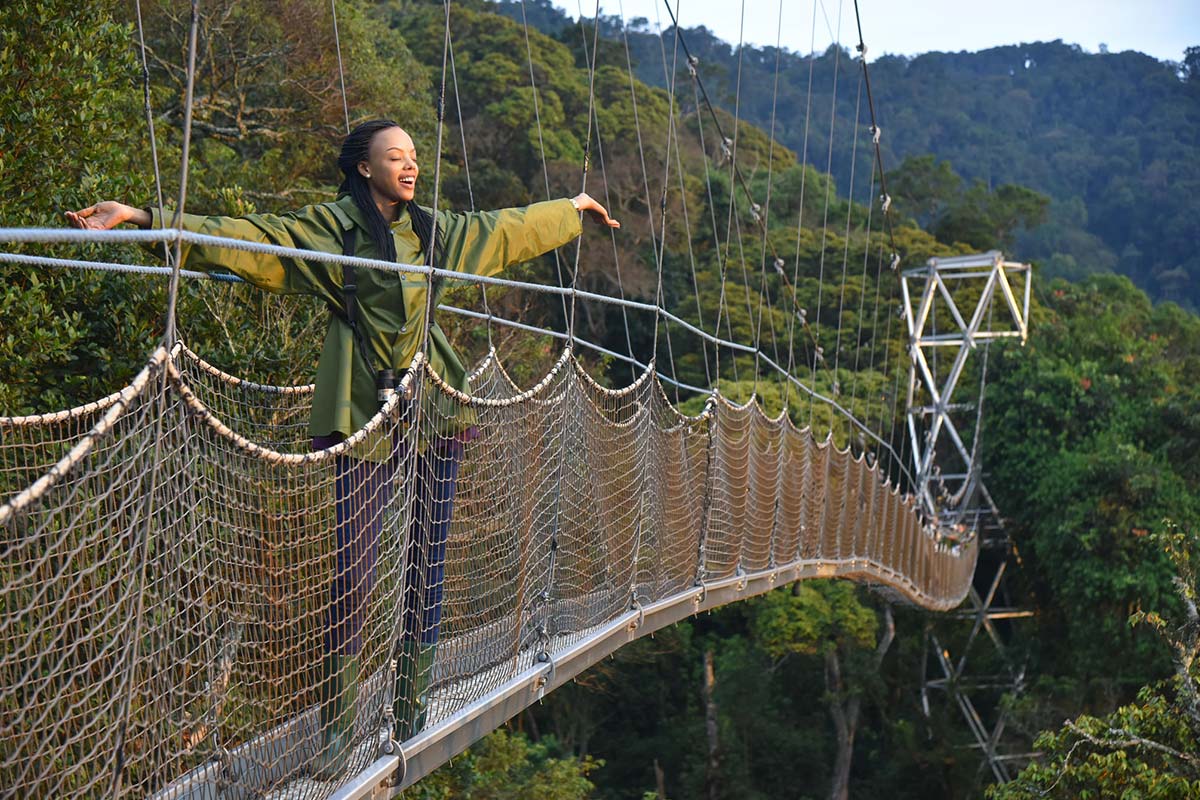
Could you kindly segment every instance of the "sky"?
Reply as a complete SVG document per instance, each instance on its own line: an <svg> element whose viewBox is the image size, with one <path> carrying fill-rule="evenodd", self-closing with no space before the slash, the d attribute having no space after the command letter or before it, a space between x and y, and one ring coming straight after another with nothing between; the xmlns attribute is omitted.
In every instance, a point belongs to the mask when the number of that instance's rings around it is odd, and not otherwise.
<svg viewBox="0 0 1200 800"><path fill-rule="evenodd" d="M1185 47L1200 45L1200 0L1004 0L995 3L984 0L858 0L869 61L885 53L911 55L932 51L975 51L1000 45L1060 39L1096 53L1103 43L1112 52L1134 49L1162 60L1181 61ZM777 31L781 31L781 46L797 52L808 52L811 45L822 51L836 36L841 12L841 40L846 47L857 44L853 0L818 0L816 7L817 26L813 39L814 0L784 0L780 25L780 0L745 0L744 41L757 45L776 45ZM678 0L680 23L685 27L704 25L732 44L738 42L742 0ZM652 26L669 20L663 0L601 0L602 14L647 18ZM595 0L551 0L574 17L595 14Z"/></svg>

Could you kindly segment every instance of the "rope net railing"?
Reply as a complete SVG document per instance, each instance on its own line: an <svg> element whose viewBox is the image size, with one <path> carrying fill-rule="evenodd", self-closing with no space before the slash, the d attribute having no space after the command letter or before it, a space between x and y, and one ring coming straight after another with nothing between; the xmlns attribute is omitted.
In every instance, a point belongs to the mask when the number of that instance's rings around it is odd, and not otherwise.
<svg viewBox="0 0 1200 800"><path fill-rule="evenodd" d="M974 544L950 550L923 527L912 502L882 478L877 465L791 424L715 395L699 417L681 416L650 369L623 390L596 385L568 350L539 384L520 392L493 353L476 371L473 397L448 388L422 361L365 429L327 451L311 452L304 429L312 387L271 387L230 376L181 345L158 350L132 385L101 401L54 415L0 418L0 528L4 544L0 662L0 722L4 731L0 783L32 796L198 797L215 786L228 796L325 797L387 748L403 676L422 686L427 728L482 702L523 671L578 646L622 615L724 580L775 573L803 565L869 582L928 609L951 609L968 591L975 561ZM330 651L352 653L354 674L332 684L347 695L355 743L337 769L313 776L321 745L321 695L332 687L325 659ZM336 502L338 480L353 487Z"/></svg>

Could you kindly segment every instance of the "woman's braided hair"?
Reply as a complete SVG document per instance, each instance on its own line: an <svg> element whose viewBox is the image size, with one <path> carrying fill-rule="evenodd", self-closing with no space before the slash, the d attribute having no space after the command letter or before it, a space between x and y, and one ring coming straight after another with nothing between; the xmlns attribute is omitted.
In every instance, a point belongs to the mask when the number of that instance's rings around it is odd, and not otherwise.
<svg viewBox="0 0 1200 800"><path fill-rule="evenodd" d="M370 142L378 131L400 126L392 120L373 120L358 124L344 140L338 160L338 165L344 177L339 189L339 194L348 194L366 218L369 236L377 247L380 259L391 262L398 260L395 245L388 222L380 212L371 195L368 182L356 168L359 163L368 159ZM433 219L431 214L420 207L413 199L407 203L407 209L427 263L431 255L430 243L433 236ZM443 266L444 247L440 237L432 253L435 266Z"/></svg>

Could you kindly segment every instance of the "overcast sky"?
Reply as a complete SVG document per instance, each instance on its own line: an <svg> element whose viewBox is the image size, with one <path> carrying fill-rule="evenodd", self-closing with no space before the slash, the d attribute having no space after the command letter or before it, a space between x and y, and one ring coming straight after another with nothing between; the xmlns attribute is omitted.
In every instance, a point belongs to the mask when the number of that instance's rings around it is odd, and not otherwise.
<svg viewBox="0 0 1200 800"><path fill-rule="evenodd" d="M1137 50L1163 60L1181 61L1185 47L1200 45L1200 0L1006 0L1000 3L983 0L858 0L869 61L885 53L909 55L932 51L974 51L1005 44L1061 39L1095 53L1103 43L1112 51ZM758 45L776 45L777 31L781 31L781 46L800 52L808 52L813 41L813 0L784 0L781 25L779 0L745 0L744 41ZM678 0L680 22L685 28L703 24L726 41L738 42L742 0ZM818 0L815 48L824 49L837 35L841 13L840 40L847 46L857 44L853 0ZM645 16L652 25L669 20L663 0L600 0L604 15L618 15L623 10L626 20ZM573 16L594 14L595 0L551 0Z"/></svg>

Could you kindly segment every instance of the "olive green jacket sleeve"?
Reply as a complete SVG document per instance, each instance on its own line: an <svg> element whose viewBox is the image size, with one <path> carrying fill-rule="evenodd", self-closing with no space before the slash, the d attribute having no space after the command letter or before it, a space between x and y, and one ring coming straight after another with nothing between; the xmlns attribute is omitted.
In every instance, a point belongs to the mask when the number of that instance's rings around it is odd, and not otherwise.
<svg viewBox="0 0 1200 800"><path fill-rule="evenodd" d="M258 287L272 292L313 294L327 300L340 301L341 268L334 264L313 260L281 257L216 245L196 244L183 242L181 263L187 268L208 271L227 270ZM178 226L190 232L257 243L338 254L342 251L342 232L338 219L327 207L312 205L284 215L255 214L238 217L183 214ZM164 217L158 209L150 209L153 228L169 227L171 220L170 212Z"/></svg>
<svg viewBox="0 0 1200 800"><path fill-rule="evenodd" d="M525 207L479 212L462 213L440 212L437 220L445 234L446 268L475 275L491 276L514 264L529 260L572 241L582 233L580 216L569 199L539 202Z"/></svg>

